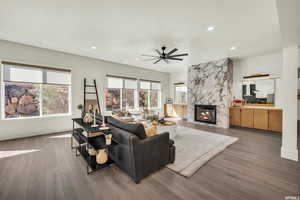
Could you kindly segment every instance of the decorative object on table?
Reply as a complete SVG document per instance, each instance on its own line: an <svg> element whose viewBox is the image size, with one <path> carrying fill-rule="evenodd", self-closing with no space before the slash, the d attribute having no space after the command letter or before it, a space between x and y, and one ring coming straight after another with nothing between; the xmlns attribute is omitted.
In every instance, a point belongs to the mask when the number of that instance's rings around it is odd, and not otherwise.
<svg viewBox="0 0 300 200"><path fill-rule="evenodd" d="M151 115L153 116L148 116L147 119L148 120L152 121L150 122L154 121L158 121L159 120L159 116L157 115Z"/></svg>
<svg viewBox="0 0 300 200"><path fill-rule="evenodd" d="M105 116L112 116L112 111L106 111L102 113L102 123L101 127L106 127L105 120Z"/></svg>
<svg viewBox="0 0 300 200"><path fill-rule="evenodd" d="M88 112L91 113L93 112L94 108L94 106L92 105L88 105Z"/></svg>
<svg viewBox="0 0 300 200"><path fill-rule="evenodd" d="M105 135L106 145L111 145L112 135L113 134L107 134L109 135Z"/></svg>
<svg viewBox="0 0 300 200"><path fill-rule="evenodd" d="M93 122L93 118L90 113L85 113L85 115L83 119L83 122L86 123L92 123Z"/></svg>
<svg viewBox="0 0 300 200"><path fill-rule="evenodd" d="M98 164L102 164L106 163L108 159L108 155L105 149L100 149L97 154L96 157L96 161Z"/></svg>
<svg viewBox="0 0 300 200"><path fill-rule="evenodd" d="M164 124L166 122L164 118L163 116L163 118L158 120L159 125L160 124Z"/></svg>
<svg viewBox="0 0 300 200"><path fill-rule="evenodd" d="M88 84L86 78L84 78L84 97L83 106L84 112L88 112L88 106L86 105L93 104L97 104L100 112L100 105L99 101L98 92L96 81L94 78L93 83L94 84ZM91 95L95 95L97 99L91 98ZM88 96L88 100L87 98Z"/></svg>
<svg viewBox="0 0 300 200"><path fill-rule="evenodd" d="M96 111L98 115L98 109L96 105L94 105L93 108L93 125L90 126L94 128L95 128L99 126L100 125L96 124Z"/></svg>
<svg viewBox="0 0 300 200"><path fill-rule="evenodd" d="M86 149L88 152L90 156L96 156L97 154L97 152L94 148L90 147L89 148L86 144Z"/></svg>
<svg viewBox="0 0 300 200"><path fill-rule="evenodd" d="M244 105L245 103L244 99L234 99L233 102L233 106L236 107L240 107Z"/></svg>
<svg viewBox="0 0 300 200"><path fill-rule="evenodd" d="M155 126L159 125L158 121L156 120L154 121L152 121L152 125Z"/></svg>

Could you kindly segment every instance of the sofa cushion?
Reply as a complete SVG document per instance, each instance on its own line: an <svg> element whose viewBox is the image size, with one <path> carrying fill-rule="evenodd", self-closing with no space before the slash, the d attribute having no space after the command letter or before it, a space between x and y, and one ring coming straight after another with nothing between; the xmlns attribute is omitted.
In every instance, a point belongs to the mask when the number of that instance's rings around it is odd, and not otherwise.
<svg viewBox="0 0 300 200"><path fill-rule="evenodd" d="M135 135L140 139L145 139L147 137L145 131L144 126L141 124L140 123L134 124L127 123L117 119L113 117L107 117L107 123L112 125L121 129L129 132Z"/></svg>

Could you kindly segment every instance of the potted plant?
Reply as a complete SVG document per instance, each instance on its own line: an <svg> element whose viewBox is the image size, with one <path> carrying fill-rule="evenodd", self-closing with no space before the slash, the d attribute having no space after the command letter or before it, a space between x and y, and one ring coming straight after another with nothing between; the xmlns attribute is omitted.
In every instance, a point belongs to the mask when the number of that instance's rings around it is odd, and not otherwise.
<svg viewBox="0 0 300 200"><path fill-rule="evenodd" d="M84 115L84 109L82 104L79 104L77 107L77 109L81 111L81 116L83 119Z"/></svg>

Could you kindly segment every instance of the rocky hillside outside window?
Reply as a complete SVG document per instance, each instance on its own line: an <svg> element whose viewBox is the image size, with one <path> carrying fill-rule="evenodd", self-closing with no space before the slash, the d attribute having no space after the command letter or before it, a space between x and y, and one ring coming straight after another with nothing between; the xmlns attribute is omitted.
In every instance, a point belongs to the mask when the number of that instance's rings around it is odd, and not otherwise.
<svg viewBox="0 0 300 200"><path fill-rule="evenodd" d="M69 70L54 69L50 68L6 62L2 62L2 68L3 72L2 83L2 105L2 118L9 119L13 119L33 117L43 117L57 115L66 115L70 114L70 95L71 73Z"/></svg>

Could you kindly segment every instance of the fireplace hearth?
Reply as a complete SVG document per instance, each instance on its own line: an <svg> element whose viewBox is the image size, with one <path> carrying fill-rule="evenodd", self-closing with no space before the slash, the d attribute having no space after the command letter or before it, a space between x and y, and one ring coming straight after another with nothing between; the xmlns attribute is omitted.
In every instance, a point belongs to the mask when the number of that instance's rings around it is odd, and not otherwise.
<svg viewBox="0 0 300 200"><path fill-rule="evenodd" d="M198 122L210 123L211 124L216 124L217 116L216 109L216 105L195 105L195 118L194 120Z"/></svg>

